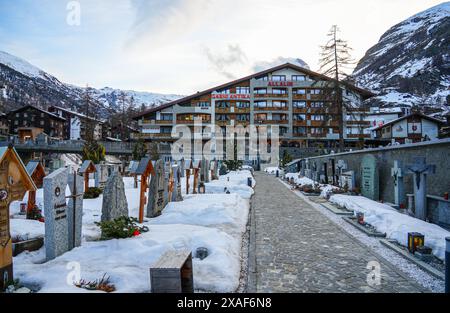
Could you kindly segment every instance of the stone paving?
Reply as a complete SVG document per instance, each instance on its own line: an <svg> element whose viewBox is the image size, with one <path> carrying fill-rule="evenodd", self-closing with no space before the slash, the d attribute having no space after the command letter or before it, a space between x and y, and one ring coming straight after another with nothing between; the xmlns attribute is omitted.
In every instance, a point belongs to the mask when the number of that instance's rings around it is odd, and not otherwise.
<svg viewBox="0 0 450 313"><path fill-rule="evenodd" d="M425 290L367 247L363 245L298 196L293 193L276 178L256 171L255 176L257 183L254 196L252 200L252 222L250 244L249 292L348 292L352 293L367 292L421 292ZM368 263L375 260L380 266L380 284L369 284L371 270Z"/></svg>

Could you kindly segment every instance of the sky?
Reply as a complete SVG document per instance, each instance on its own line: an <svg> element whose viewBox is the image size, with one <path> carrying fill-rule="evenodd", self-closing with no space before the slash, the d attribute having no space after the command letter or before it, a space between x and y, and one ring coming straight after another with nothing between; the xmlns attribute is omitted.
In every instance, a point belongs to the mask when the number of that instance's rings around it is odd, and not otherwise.
<svg viewBox="0 0 450 313"><path fill-rule="evenodd" d="M367 50L377 43L382 34L394 25L413 15L443 2L432 0L164 0L82 0L77 1L55 0L0 0L0 50L22 58L56 77L64 82L80 86L107 87L133 90L187 95L250 74L264 66L281 63L292 58L299 58L306 62L312 70L317 71L320 48L327 40L326 36L332 25L337 24L341 30L340 35L353 48L352 57L356 60L362 58Z"/></svg>

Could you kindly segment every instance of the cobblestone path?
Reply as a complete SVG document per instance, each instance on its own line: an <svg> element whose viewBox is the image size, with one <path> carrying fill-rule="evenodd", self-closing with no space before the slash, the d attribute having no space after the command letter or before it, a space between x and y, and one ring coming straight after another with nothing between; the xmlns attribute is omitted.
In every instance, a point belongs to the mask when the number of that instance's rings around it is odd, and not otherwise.
<svg viewBox="0 0 450 313"><path fill-rule="evenodd" d="M397 292L420 292L425 290L402 273L385 260L360 243L306 202L291 191L273 176L256 172L255 177L257 182L255 195L252 200L252 218L250 252L249 292L384 292L388 293ZM372 270L367 265L373 261L379 262L381 277L379 285L368 284L368 276Z"/></svg>

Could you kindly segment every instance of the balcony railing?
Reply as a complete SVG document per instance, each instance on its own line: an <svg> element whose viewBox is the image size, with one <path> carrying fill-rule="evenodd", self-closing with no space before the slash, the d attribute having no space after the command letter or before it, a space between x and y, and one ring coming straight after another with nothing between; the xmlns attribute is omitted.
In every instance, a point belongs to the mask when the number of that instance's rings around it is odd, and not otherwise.
<svg viewBox="0 0 450 313"><path fill-rule="evenodd" d="M287 98L288 96L288 94L279 94L267 93L265 94L254 94L254 98Z"/></svg>
<svg viewBox="0 0 450 313"><path fill-rule="evenodd" d="M287 111L290 109L287 106L283 107L275 107L271 106L273 107L254 107L254 110L257 111Z"/></svg>
<svg viewBox="0 0 450 313"><path fill-rule="evenodd" d="M288 124L288 120L255 120L255 124Z"/></svg>
<svg viewBox="0 0 450 313"><path fill-rule="evenodd" d="M294 126L307 126L307 121L303 120L303 121L298 120L294 120L293 123Z"/></svg>

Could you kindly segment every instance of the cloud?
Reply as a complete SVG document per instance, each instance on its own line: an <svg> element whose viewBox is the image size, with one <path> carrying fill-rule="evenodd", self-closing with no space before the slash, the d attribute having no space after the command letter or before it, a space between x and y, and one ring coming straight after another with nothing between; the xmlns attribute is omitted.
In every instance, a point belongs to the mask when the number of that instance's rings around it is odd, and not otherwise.
<svg viewBox="0 0 450 313"><path fill-rule="evenodd" d="M291 63L307 69L310 69L309 65L306 62L299 58L285 57L280 56L270 61L256 61L252 67L252 71L254 72L258 72L263 71L272 67L287 63Z"/></svg>
<svg viewBox="0 0 450 313"><path fill-rule="evenodd" d="M215 54L207 47L204 48L204 52L207 57L209 62L218 73L224 76L228 79L234 79L237 77L231 72L233 68L243 66L248 62L246 54L244 52L238 44L233 45L229 44L226 51L220 54Z"/></svg>

